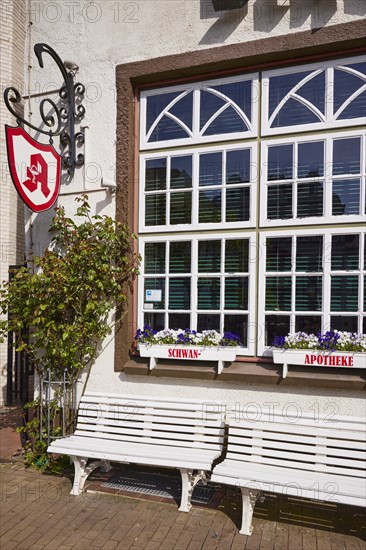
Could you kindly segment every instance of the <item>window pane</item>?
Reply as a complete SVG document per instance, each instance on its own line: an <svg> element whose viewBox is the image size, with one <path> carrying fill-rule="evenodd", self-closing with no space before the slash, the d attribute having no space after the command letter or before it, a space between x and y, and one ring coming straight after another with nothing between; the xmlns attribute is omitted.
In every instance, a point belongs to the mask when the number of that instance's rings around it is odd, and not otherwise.
<svg viewBox="0 0 366 550"><path fill-rule="evenodd" d="M241 117L237 112L232 106L228 106L225 110L218 115L211 123L205 131L203 135L205 136L209 135L224 134L235 132L244 132L248 130L248 128Z"/></svg>
<svg viewBox="0 0 366 550"><path fill-rule="evenodd" d="M240 338L241 345L247 346L248 317L247 315L243 316L244 315L228 315L224 314L224 332L228 332L232 333L236 335Z"/></svg>
<svg viewBox="0 0 366 550"><path fill-rule="evenodd" d="M342 180L333 180L332 207L332 215L347 215L354 214L358 215L360 212L360 179L342 179Z"/></svg>
<svg viewBox="0 0 366 550"><path fill-rule="evenodd" d="M290 331L290 316L280 315L266 315L265 320L265 346L271 346L276 336L286 336Z"/></svg>
<svg viewBox="0 0 366 550"><path fill-rule="evenodd" d="M240 150L228 151L226 157L226 183L229 184L242 183L246 183L250 181L250 150L248 149Z"/></svg>
<svg viewBox="0 0 366 550"><path fill-rule="evenodd" d="M199 314L197 317L197 330L198 332L202 332L204 330L215 330L219 333L221 331L220 326L220 315L216 314Z"/></svg>
<svg viewBox="0 0 366 550"><path fill-rule="evenodd" d="M331 276L331 311L340 312L350 312L358 310L358 276L354 275L350 276Z"/></svg>
<svg viewBox="0 0 366 550"><path fill-rule="evenodd" d="M303 143L298 145L298 178L319 177L324 176L324 142L311 142L307 143Z"/></svg>
<svg viewBox="0 0 366 550"><path fill-rule="evenodd" d="M228 189L226 192L226 222L247 221L250 219L250 187L245 187L241 188Z"/></svg>
<svg viewBox="0 0 366 550"><path fill-rule="evenodd" d="M331 270L357 270L359 267L359 235L333 235L332 238L331 261Z"/></svg>
<svg viewBox="0 0 366 550"><path fill-rule="evenodd" d="M191 273L191 241L180 241L178 242L171 242L170 245L169 272L172 273Z"/></svg>
<svg viewBox="0 0 366 550"><path fill-rule="evenodd" d="M198 272L203 273L215 273L220 272L221 262L221 240L209 240L207 241L199 241L198 246Z"/></svg>
<svg viewBox="0 0 366 550"><path fill-rule="evenodd" d="M201 154L199 158L199 186L222 185L222 153L210 153L206 154Z"/></svg>
<svg viewBox="0 0 366 550"><path fill-rule="evenodd" d="M360 138L350 138L346 139L338 139L333 141L333 175L344 174L358 174L360 171L360 146L361 142Z"/></svg>
<svg viewBox="0 0 366 550"><path fill-rule="evenodd" d="M226 101L215 94L212 93L203 89L200 94L200 129L202 129L209 120L219 109L225 105Z"/></svg>
<svg viewBox="0 0 366 550"><path fill-rule="evenodd" d="M164 329L165 327L165 314L163 313L157 313L148 312L144 313L144 326L148 325L149 326L153 329L159 331Z"/></svg>
<svg viewBox="0 0 366 550"><path fill-rule="evenodd" d="M193 100L193 91L184 96L168 110L181 121L190 129L192 129L192 122Z"/></svg>
<svg viewBox="0 0 366 550"><path fill-rule="evenodd" d="M311 183L302 183L298 185L297 208L297 215L300 219L302 217L323 216L323 186L322 182L313 182Z"/></svg>
<svg viewBox="0 0 366 550"><path fill-rule="evenodd" d="M295 332L305 332L308 334L316 334L321 331L321 316L296 316L295 321Z"/></svg>
<svg viewBox="0 0 366 550"><path fill-rule="evenodd" d="M153 309L164 309L165 305L165 278L145 278L144 293L144 302L148 303L153 305ZM147 295L147 290L161 290L161 301L151 301Z"/></svg>
<svg viewBox="0 0 366 550"><path fill-rule="evenodd" d="M171 157L170 183L170 187L173 189L188 188L192 188L192 156L191 155L187 156Z"/></svg>
<svg viewBox="0 0 366 550"><path fill-rule="evenodd" d="M279 113L275 118L271 126L273 128L287 126L293 126L297 125L317 123L321 121L318 115L316 114L306 106L293 98L289 98L281 109Z"/></svg>
<svg viewBox="0 0 366 550"><path fill-rule="evenodd" d="M214 190L212 191L204 191L199 193L199 223L214 223L221 222L221 190Z"/></svg>
<svg viewBox="0 0 366 550"><path fill-rule="evenodd" d="M286 184L284 185L270 185L268 188L267 211L267 215L268 219L287 219L293 217L292 206L292 184L288 185Z"/></svg>
<svg viewBox="0 0 366 550"><path fill-rule="evenodd" d="M296 93L302 97L307 100L324 114L325 110L325 71L321 72L323 73L317 75L312 78L298 89Z"/></svg>
<svg viewBox="0 0 366 550"><path fill-rule="evenodd" d="M297 240L296 265L296 271L303 271L318 272L323 270L322 264L323 256L323 236L310 236L308 237L298 237Z"/></svg>
<svg viewBox="0 0 366 550"><path fill-rule="evenodd" d="M348 106L341 112L337 118L342 120L343 119L347 119L358 118L365 115L361 115L366 112L366 91L362 91L358 96L354 98Z"/></svg>
<svg viewBox="0 0 366 550"><path fill-rule="evenodd" d="M334 69L334 114L348 98L362 86L363 82L361 78L356 75L337 69ZM340 118L351 118L360 117L365 111L365 104L362 109L359 109L354 112L349 113L349 116L344 116L344 112L348 109L347 108L341 113ZM347 65L357 71L362 73L360 76L365 73L365 64L360 63L358 64ZM355 100L348 106L352 107Z"/></svg>
<svg viewBox="0 0 366 550"><path fill-rule="evenodd" d="M302 71L304 72L292 73L286 75L274 76L269 79L269 116L271 116L277 106L281 101L300 81L311 73L311 71Z"/></svg>
<svg viewBox="0 0 366 550"><path fill-rule="evenodd" d="M279 146L275 146L269 147L268 152L268 181L281 180L292 179L293 175L293 145L281 145Z"/></svg>
<svg viewBox="0 0 366 550"><path fill-rule="evenodd" d="M248 310L248 277L239 277L231 278L226 277L225 280L225 309L230 310L234 309L237 310Z"/></svg>
<svg viewBox="0 0 366 550"><path fill-rule="evenodd" d="M291 311L291 277L266 277L266 302L265 309L268 311Z"/></svg>
<svg viewBox="0 0 366 550"><path fill-rule="evenodd" d="M296 311L322 311L322 276L296 276Z"/></svg>
<svg viewBox="0 0 366 550"><path fill-rule="evenodd" d="M249 239L235 239L233 240L226 240L225 245L225 272L229 273L233 273L238 272L244 273L248 272L249 250Z"/></svg>
<svg viewBox="0 0 366 550"><path fill-rule="evenodd" d="M169 316L169 328L173 330L183 329L190 328L190 314L182 313L170 313Z"/></svg>
<svg viewBox="0 0 366 550"><path fill-rule="evenodd" d="M198 278L198 309L202 310L206 309L211 310L220 309L220 279L216 278Z"/></svg>
<svg viewBox="0 0 366 550"><path fill-rule="evenodd" d="M174 225L181 224L190 224L191 222L192 196L192 192L175 192L170 194L170 224Z"/></svg>
<svg viewBox="0 0 366 550"><path fill-rule="evenodd" d="M166 198L165 194L155 194L146 196L145 219L145 225L150 226L166 225Z"/></svg>
<svg viewBox="0 0 366 550"><path fill-rule="evenodd" d="M160 274L165 273L165 246L166 246L164 242L160 243L145 243L145 258L144 256L145 263L145 274Z"/></svg>
<svg viewBox="0 0 366 550"><path fill-rule="evenodd" d="M251 90L252 86L252 82L248 80L246 81L232 82L219 84L211 87L231 100L236 104L240 111L244 112L247 116L250 121L251 117L251 108L252 94Z"/></svg>
<svg viewBox="0 0 366 550"><path fill-rule="evenodd" d="M266 241L266 271L291 271L292 259L291 261L292 243L292 237L286 237L284 238L268 238Z"/></svg>
<svg viewBox="0 0 366 550"><path fill-rule="evenodd" d="M162 158L160 159L154 159L146 161L146 177L145 190L148 191L162 190L166 189L166 158Z"/></svg>
<svg viewBox="0 0 366 550"><path fill-rule="evenodd" d="M159 122L150 136L148 142L155 142L167 140L180 139L186 138L190 137L186 130L180 125L169 117L164 116Z"/></svg>
<svg viewBox="0 0 366 550"><path fill-rule="evenodd" d="M331 329L348 332L358 332L358 320L357 316L331 316Z"/></svg>
<svg viewBox="0 0 366 550"><path fill-rule="evenodd" d="M185 310L190 309L190 292L191 284L190 286L191 279L187 277L183 278L178 278L174 277L169 279L169 309L181 309Z"/></svg>
<svg viewBox="0 0 366 550"><path fill-rule="evenodd" d="M146 130L149 131L152 125L156 119L160 114L168 105L171 101L177 97L182 92L171 92L169 93L153 95L147 97L147 125Z"/></svg>

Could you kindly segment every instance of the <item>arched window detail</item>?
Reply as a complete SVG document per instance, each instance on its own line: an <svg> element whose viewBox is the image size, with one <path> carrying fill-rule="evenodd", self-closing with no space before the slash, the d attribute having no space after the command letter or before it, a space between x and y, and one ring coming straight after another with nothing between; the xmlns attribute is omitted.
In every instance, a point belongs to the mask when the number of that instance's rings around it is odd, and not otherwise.
<svg viewBox="0 0 366 550"><path fill-rule="evenodd" d="M305 65L297 68L283 69L272 71L264 71L262 81L262 135L278 134L290 131L309 131L329 129L347 126L351 120L352 125L365 124L366 100L366 62L361 58L354 58L345 60Z"/></svg>
<svg viewBox="0 0 366 550"><path fill-rule="evenodd" d="M217 140L231 140L252 137L256 135L259 106L256 93L258 89L258 74L252 74L207 81L142 92L141 96L140 145L142 149L150 149L180 145L189 145L213 142Z"/></svg>

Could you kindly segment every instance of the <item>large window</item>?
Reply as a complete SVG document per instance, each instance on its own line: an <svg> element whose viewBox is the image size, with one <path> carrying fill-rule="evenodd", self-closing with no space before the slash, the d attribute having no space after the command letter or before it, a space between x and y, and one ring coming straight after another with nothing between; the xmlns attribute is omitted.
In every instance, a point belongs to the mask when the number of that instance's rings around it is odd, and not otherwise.
<svg viewBox="0 0 366 550"><path fill-rule="evenodd" d="M316 333L333 327L343 331L358 332L365 332L365 286L366 282L365 271L365 250L366 242L364 229L314 230L301 230L285 231L261 234L261 248L264 252L263 261L260 266L261 272L260 286L264 289L260 296L259 310L261 314L259 323L264 327L263 340L258 344L262 353L271 345L275 336L279 334L284 335L289 332L300 331Z"/></svg>
<svg viewBox="0 0 366 550"><path fill-rule="evenodd" d="M318 332L331 328L350 331L365 331L365 302L366 142L364 129L366 106L366 62L364 56L298 66L149 90L141 92L139 183L139 241L143 262L139 283L138 325L149 324L156 329L171 328L211 329L234 332L241 337L243 355L268 354L274 336L294 331Z"/></svg>
<svg viewBox="0 0 366 550"><path fill-rule="evenodd" d="M143 282L140 286L139 300L142 305L139 316L140 326L148 324L158 330L165 328L193 328L199 331L213 329L219 332L232 332L239 335L245 352L254 353L254 347L255 275L255 240L252 234L232 233L227 235L211 234L207 237L193 236L183 236L147 238L140 238L140 249L143 259Z"/></svg>

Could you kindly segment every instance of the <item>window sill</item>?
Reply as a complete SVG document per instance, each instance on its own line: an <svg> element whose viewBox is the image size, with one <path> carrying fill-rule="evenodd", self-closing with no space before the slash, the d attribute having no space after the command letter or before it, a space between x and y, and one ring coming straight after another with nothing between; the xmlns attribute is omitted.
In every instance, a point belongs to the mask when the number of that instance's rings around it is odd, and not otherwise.
<svg viewBox="0 0 366 550"><path fill-rule="evenodd" d="M294 386L323 387L330 389L338 389L360 391L366 390L366 375L364 370L347 371L347 368L337 369L305 368L293 366L284 380L282 376L282 365L275 365L270 361L263 362L263 358L251 362L236 361L226 366L221 374L217 374L216 365L206 366L203 362L193 361L165 360L159 360L157 364L153 370L149 370L149 359L141 358L136 356L125 363L122 370L129 375L186 379L217 380L227 382L240 382L252 384L274 385L284 387Z"/></svg>

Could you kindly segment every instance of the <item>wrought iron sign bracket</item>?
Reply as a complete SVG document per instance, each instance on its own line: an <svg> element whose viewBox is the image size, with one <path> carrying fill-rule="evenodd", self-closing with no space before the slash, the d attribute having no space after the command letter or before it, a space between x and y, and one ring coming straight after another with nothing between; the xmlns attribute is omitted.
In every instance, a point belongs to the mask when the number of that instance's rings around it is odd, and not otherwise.
<svg viewBox="0 0 366 550"><path fill-rule="evenodd" d="M39 106L40 114L43 123L40 128L25 120L20 114L21 95L15 87L7 87L4 92L4 100L8 109L15 117L19 125L23 124L42 134L48 135L52 144L54 136L59 136L61 145L67 149L62 156L62 167L67 170L69 175L74 175L75 167L84 165L84 155L77 152L77 146L84 144L84 135L82 131L75 132L75 122L80 120L84 117L85 109L81 102L84 96L85 90L84 85L74 80L77 67L69 62L63 62L53 48L43 43L38 43L33 47L41 69L44 67L42 55L46 53L50 55L57 65L62 74L64 82L59 91L59 95L63 104L59 106L49 98L42 99Z"/></svg>

